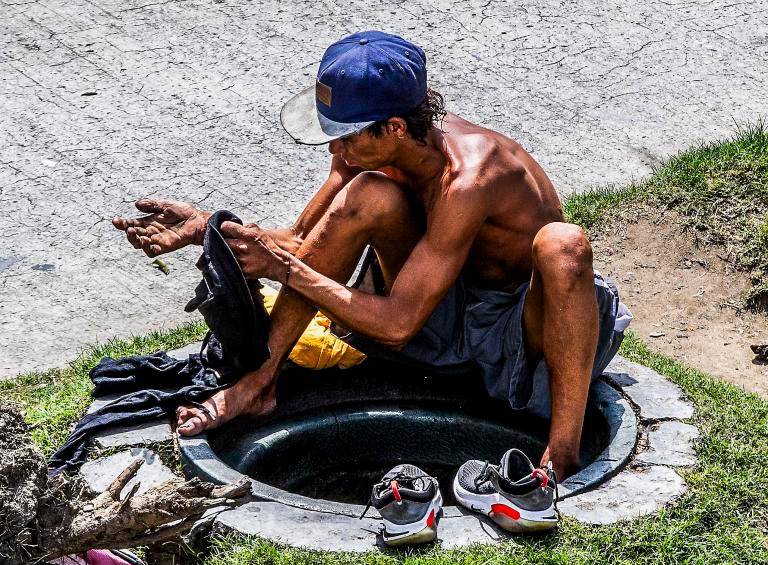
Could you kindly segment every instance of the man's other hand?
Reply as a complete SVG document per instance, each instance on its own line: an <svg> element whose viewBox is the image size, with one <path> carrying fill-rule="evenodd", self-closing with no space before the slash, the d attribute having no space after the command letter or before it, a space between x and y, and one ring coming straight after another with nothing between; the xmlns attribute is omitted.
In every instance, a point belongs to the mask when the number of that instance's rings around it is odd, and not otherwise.
<svg viewBox="0 0 768 565"><path fill-rule="evenodd" d="M202 244L207 222L210 214L202 211L190 204L176 201L155 199L142 199L135 203L136 209L149 215L139 218L128 218L116 217L111 221L116 228L126 233L127 238L134 248L143 250L147 256L152 257L179 249L190 244Z"/></svg>
<svg viewBox="0 0 768 565"><path fill-rule="evenodd" d="M267 278L285 284L287 280L290 254L275 243L267 231L254 224L241 225L233 222L224 222L219 229L226 239L247 279Z"/></svg>
<svg viewBox="0 0 768 565"><path fill-rule="evenodd" d="M280 228L274 229L264 230L273 241L278 246L292 255L295 255L303 241L294 231L292 228Z"/></svg>

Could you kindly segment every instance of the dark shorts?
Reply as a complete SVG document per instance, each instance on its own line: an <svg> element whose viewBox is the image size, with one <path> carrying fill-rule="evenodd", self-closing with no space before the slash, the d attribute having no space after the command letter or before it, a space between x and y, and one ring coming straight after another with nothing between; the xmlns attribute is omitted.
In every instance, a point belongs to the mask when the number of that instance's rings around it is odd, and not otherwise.
<svg viewBox="0 0 768 565"><path fill-rule="evenodd" d="M541 355L532 355L525 344L523 321L523 309L529 283L525 283L512 292L473 288L466 285L461 276L439 304L419 333L401 351L395 351L361 336L340 332L339 337L370 356L448 372L479 370L482 375L487 392L493 397L508 401L512 409L527 409L545 417L550 415L547 367ZM623 338L623 329L627 324L616 323L618 317L632 317L620 301L616 287L596 273L594 277L599 316L599 337L592 375L593 379L600 375L616 353ZM382 288L378 266L369 253L355 285L380 292Z"/></svg>

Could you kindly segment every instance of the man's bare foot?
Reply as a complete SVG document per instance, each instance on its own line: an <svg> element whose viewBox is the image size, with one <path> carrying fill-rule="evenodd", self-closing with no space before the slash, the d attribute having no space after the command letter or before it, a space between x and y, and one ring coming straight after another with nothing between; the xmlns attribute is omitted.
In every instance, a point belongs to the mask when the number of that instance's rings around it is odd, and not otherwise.
<svg viewBox="0 0 768 565"><path fill-rule="evenodd" d="M541 459L540 466L545 468L551 460L552 465L557 477L558 482L562 482L566 478L578 472L580 468L579 458L577 453L564 454L555 453L548 445Z"/></svg>
<svg viewBox="0 0 768 565"><path fill-rule="evenodd" d="M255 379L246 376L229 388L218 392L201 404L206 407L207 411L193 406L182 406L177 409L177 429L180 435L187 436L193 436L207 430L215 428L237 416L264 417L274 411L276 405L274 391L274 387L271 383L265 387Z"/></svg>

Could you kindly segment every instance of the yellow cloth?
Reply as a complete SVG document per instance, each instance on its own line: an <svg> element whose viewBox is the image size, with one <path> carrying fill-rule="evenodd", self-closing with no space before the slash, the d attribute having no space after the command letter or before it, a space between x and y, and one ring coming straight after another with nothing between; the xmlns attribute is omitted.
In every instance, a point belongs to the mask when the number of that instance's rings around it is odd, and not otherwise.
<svg viewBox="0 0 768 565"><path fill-rule="evenodd" d="M311 321L289 355L291 361L302 367L310 369L323 369L337 366L342 369L354 366L362 362L366 356L332 334L330 330L330 320L319 311ZM270 313L279 292L266 285L261 291L264 297L264 305L266 309Z"/></svg>

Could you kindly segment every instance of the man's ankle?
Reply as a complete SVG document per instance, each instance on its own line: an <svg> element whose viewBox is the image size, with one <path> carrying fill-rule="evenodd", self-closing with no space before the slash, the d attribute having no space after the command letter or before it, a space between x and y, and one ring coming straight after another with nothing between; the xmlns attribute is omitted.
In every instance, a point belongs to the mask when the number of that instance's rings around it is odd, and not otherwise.
<svg viewBox="0 0 768 565"><path fill-rule="evenodd" d="M259 394L266 389L274 389L276 381L276 375L271 371L263 371L264 367L259 369L245 374L238 382L239 383L255 393Z"/></svg>
<svg viewBox="0 0 768 565"><path fill-rule="evenodd" d="M561 480L577 472L580 468L580 461L578 449L562 449L556 448L550 445L546 448L541 460L540 465L543 467L552 462L553 467L558 476L558 479Z"/></svg>

